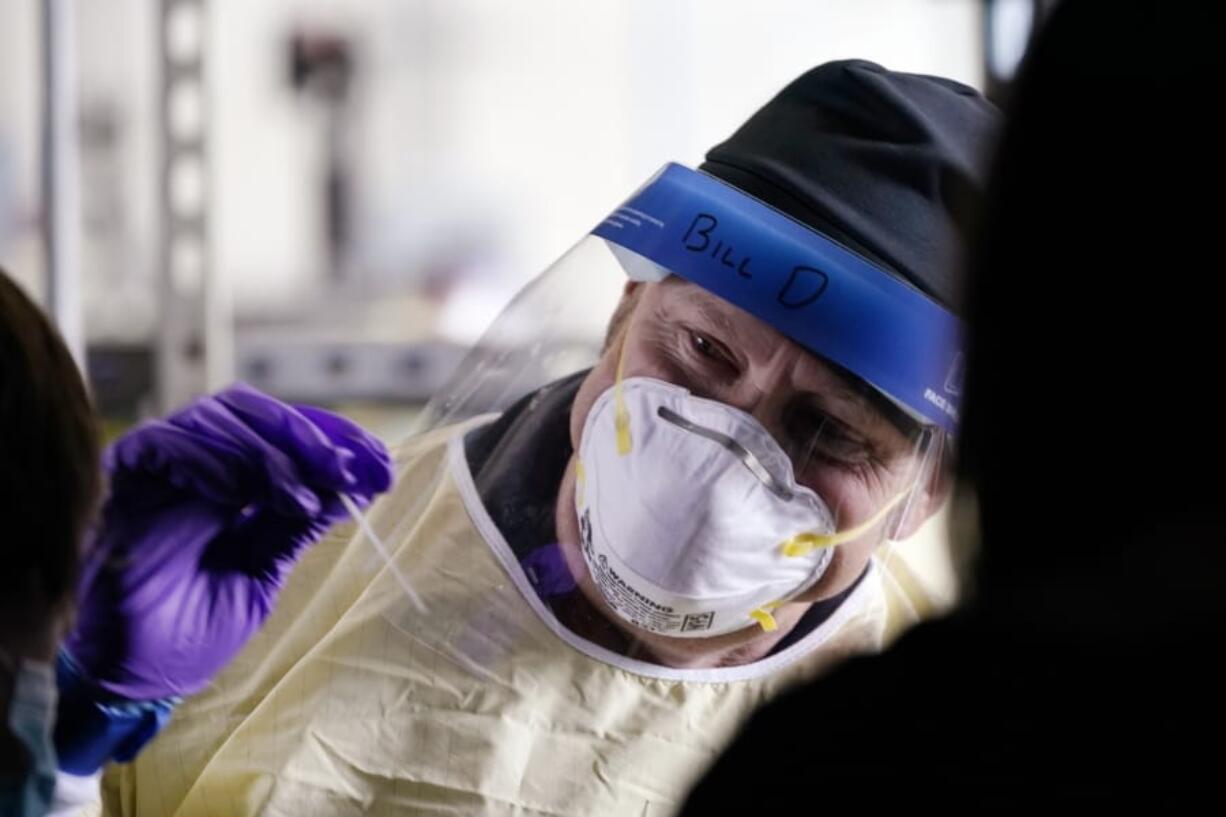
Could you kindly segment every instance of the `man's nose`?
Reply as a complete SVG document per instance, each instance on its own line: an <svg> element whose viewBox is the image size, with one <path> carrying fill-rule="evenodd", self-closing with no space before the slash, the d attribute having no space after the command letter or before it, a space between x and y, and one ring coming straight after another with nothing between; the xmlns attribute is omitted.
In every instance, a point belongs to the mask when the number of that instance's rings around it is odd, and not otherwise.
<svg viewBox="0 0 1226 817"><path fill-rule="evenodd" d="M747 373L735 397L734 405L751 416L770 432L777 441L784 442L783 433L783 419L790 396L790 376L783 365Z"/></svg>

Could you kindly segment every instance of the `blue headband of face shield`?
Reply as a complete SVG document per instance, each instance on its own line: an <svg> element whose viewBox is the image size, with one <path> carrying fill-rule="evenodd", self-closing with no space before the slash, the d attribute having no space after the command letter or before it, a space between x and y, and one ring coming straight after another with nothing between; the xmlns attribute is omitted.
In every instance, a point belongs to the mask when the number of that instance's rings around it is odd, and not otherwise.
<svg viewBox="0 0 1226 817"><path fill-rule="evenodd" d="M849 370L916 415L954 435L958 424L963 360L961 321L915 288L795 220L715 178L676 164L668 164L591 232L595 235L652 263L637 265L642 279L653 280L650 269L664 267L656 281L668 271L698 285L768 323L813 352Z"/></svg>

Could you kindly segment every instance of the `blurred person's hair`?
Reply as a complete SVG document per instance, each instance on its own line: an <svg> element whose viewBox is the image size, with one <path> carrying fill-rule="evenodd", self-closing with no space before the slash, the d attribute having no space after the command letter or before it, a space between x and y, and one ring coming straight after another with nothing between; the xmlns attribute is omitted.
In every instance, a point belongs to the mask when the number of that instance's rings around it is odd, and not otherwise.
<svg viewBox="0 0 1226 817"><path fill-rule="evenodd" d="M82 377L70 353L50 321L0 268L0 526L0 629L24 626L23 622L33 623L70 598L80 569L82 537L95 509L100 489L99 438L96 417Z"/></svg>

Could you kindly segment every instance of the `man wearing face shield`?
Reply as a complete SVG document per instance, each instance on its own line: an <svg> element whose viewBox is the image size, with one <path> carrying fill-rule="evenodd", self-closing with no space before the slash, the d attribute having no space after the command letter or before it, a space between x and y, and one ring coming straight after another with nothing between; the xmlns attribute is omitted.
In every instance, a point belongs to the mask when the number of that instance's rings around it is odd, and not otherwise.
<svg viewBox="0 0 1226 817"><path fill-rule="evenodd" d="M371 508L369 531L340 527L305 556L264 629L206 695L193 700L146 755L109 773L105 787L112 814L452 813L669 814L749 712L780 689L881 643L887 604L874 548L912 533L941 503L946 452L956 431L961 359L958 321L951 311L955 237L979 190L997 113L977 92L947 80L891 72L867 62L823 65L799 78L707 157L699 172L669 164L518 296L427 410L419 433L398 449L396 488ZM386 542L391 566L373 561L365 537Z"/></svg>

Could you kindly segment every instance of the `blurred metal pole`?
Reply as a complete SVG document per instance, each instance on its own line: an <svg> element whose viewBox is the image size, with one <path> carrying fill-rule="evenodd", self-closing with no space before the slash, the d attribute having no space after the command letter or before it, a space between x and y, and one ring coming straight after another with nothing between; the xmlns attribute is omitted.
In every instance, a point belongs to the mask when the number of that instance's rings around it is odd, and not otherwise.
<svg viewBox="0 0 1226 817"><path fill-rule="evenodd" d="M228 289L213 268L209 224L211 194L208 150L209 100L206 70L207 0L160 0L158 43L161 66L161 88L159 118L161 165L159 196L159 222L160 322L157 347L157 378L158 410L165 412L196 395L216 389L232 378L234 357L232 305Z"/></svg>
<svg viewBox="0 0 1226 817"><path fill-rule="evenodd" d="M82 371L85 367L85 336L80 271L80 236L81 224L78 107L77 103L74 22L74 0L42 0L41 24L43 68L43 101L41 121L41 171L43 230L47 276L48 309L66 344Z"/></svg>

